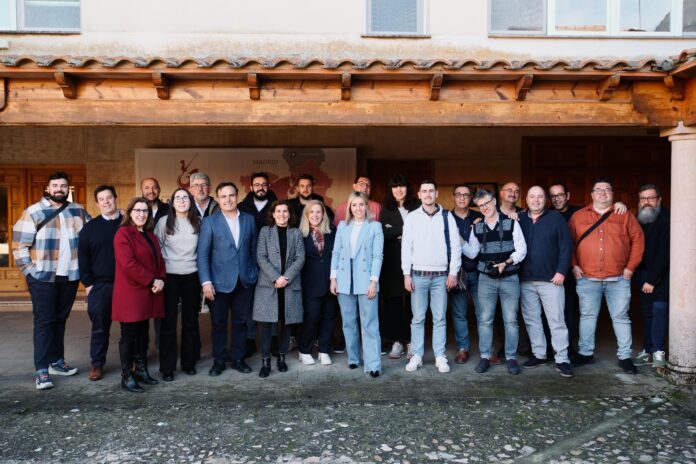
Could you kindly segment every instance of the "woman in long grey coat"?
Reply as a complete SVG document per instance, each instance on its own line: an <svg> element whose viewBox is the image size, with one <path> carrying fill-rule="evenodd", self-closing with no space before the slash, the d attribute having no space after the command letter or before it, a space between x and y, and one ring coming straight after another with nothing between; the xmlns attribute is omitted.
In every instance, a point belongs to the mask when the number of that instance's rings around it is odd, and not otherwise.
<svg viewBox="0 0 696 464"><path fill-rule="evenodd" d="M263 227L259 234L257 248L257 259L260 271L254 294L253 320L259 322L261 339L262 365L259 376L266 377L270 374L272 325L278 324L279 343L278 370L285 373L288 369L284 358L288 351L292 325L302 323L303 315L301 284L301 272L305 259L305 252L303 239L300 230L289 225L294 223L293 210L285 199L273 203L269 209L268 226Z"/></svg>

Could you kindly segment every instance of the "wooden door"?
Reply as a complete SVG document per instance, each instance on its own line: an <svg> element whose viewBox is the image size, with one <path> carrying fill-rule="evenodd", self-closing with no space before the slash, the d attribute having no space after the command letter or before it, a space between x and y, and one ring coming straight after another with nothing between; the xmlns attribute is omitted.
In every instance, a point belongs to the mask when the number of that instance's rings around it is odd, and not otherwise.
<svg viewBox="0 0 696 464"><path fill-rule="evenodd" d="M432 179L434 170L433 160L411 160L389 159L367 159L367 170L372 182L371 199L380 203L383 201L386 195L387 186L391 177L397 174L401 174L405 176L411 184L414 192L417 192L421 181L425 179Z"/></svg>

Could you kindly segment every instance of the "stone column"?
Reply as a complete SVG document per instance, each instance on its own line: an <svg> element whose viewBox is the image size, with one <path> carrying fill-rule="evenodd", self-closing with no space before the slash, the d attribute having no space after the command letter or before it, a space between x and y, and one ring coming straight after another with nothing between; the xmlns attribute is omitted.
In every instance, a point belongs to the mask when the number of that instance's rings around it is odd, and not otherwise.
<svg viewBox="0 0 696 464"><path fill-rule="evenodd" d="M671 167L670 282L669 325L669 346L666 376L671 382L681 385L696 385L696 215L694 209L694 198L696 194L696 127L685 127L680 120L677 127L662 131L661 135L668 138L671 143Z"/></svg>

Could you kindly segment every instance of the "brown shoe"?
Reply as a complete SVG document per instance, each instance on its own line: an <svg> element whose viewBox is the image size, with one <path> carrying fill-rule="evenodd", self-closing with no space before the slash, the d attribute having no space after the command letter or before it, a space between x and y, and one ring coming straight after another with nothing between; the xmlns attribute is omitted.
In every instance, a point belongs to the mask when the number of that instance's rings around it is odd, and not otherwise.
<svg viewBox="0 0 696 464"><path fill-rule="evenodd" d="M89 380L92 381L97 381L102 379L103 375L103 371L102 367L96 367L92 366L90 369L89 376Z"/></svg>
<svg viewBox="0 0 696 464"><path fill-rule="evenodd" d="M503 361L494 353L490 355L489 361L491 365L499 365L503 364Z"/></svg>
<svg viewBox="0 0 696 464"><path fill-rule="evenodd" d="M457 352L455 360L456 365L457 364L462 364L466 363L469 357L469 352L463 349L459 349Z"/></svg>

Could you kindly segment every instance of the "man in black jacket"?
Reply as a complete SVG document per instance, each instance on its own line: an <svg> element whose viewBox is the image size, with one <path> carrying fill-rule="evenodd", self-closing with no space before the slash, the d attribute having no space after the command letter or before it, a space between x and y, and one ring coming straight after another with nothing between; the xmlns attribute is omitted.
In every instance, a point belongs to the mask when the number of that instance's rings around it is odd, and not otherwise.
<svg viewBox="0 0 696 464"><path fill-rule="evenodd" d="M547 363L547 344L543 329L541 316L542 306L550 329L551 339L555 354L556 369L565 377L572 377L568 356L568 332L564 319L564 305L565 301L563 284L570 267L573 245L568 227L563 217L555 211L546 209L546 194L542 187L534 186L529 189L526 199L528 210L520 214L519 222L527 244L527 255L521 266L520 272L522 313L531 342L533 354L530 359L523 364L523 368L534 368Z"/></svg>
<svg viewBox="0 0 696 464"><path fill-rule="evenodd" d="M661 191L655 184L647 184L640 187L639 192L639 207L637 218L643 230L645 238L645 248L643 259L636 272L636 280L641 289L640 298L643 314L643 350L635 359L635 364L648 364L651 360L655 368L664 368L666 363L665 354L665 340L668 330L669 269L670 241L670 214L661 204Z"/></svg>
<svg viewBox="0 0 696 464"><path fill-rule="evenodd" d="M324 203L324 199L321 195L314 193L314 186L316 183L315 177L310 174L300 174L297 179L297 188L298 196L292 199L288 200L288 202L294 210L298 228L302 215L302 213L306 204L309 200L317 200L324 204L330 222L333 223L334 217L334 212Z"/></svg>
<svg viewBox="0 0 696 464"><path fill-rule="evenodd" d="M147 200L152 212L153 218L155 225L159 220L159 219L167 215L169 204L162 202L159 197L161 190L157 179L150 177L148 177L141 180L141 195Z"/></svg>

